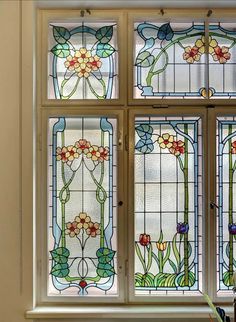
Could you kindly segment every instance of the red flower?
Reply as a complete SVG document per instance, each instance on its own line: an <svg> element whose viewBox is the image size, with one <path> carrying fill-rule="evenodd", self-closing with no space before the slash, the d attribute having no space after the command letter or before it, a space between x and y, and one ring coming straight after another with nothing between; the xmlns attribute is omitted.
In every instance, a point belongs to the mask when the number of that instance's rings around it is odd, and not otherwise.
<svg viewBox="0 0 236 322"><path fill-rule="evenodd" d="M105 160L107 160L105 161L109 160L109 149L108 147L104 147L100 146L98 150L100 154L99 161L102 162Z"/></svg>
<svg viewBox="0 0 236 322"><path fill-rule="evenodd" d="M139 239L139 241L142 246L146 246L149 245L151 240L150 235L144 234L140 234Z"/></svg>
<svg viewBox="0 0 236 322"><path fill-rule="evenodd" d="M184 146L184 142L180 140L178 141L174 141L171 148L169 148L170 153L174 154L175 156L179 156L179 155L184 153L185 149Z"/></svg>
<svg viewBox="0 0 236 322"><path fill-rule="evenodd" d="M75 145L77 148L78 153L80 154L82 153L87 154L91 145L90 142L85 139L81 139L75 143Z"/></svg>
<svg viewBox="0 0 236 322"><path fill-rule="evenodd" d="M231 143L232 149L231 147L231 152L232 154L236 154L236 141L235 141Z"/></svg>
<svg viewBox="0 0 236 322"><path fill-rule="evenodd" d="M213 51L212 56L214 60L215 61L219 60L219 63L223 64L227 62L227 60L229 60L231 56L231 54L229 52L229 48L224 46L220 47L218 46L214 48L214 53Z"/></svg>

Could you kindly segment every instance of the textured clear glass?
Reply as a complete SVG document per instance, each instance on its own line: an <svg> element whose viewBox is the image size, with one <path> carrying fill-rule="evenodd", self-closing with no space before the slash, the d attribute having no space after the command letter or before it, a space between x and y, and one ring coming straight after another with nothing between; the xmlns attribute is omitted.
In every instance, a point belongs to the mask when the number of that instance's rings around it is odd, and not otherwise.
<svg viewBox="0 0 236 322"><path fill-rule="evenodd" d="M98 296L111 295L117 295L117 220L116 197L116 177L117 123L115 118L97 117L60 117L49 119L48 142L48 248L49 252L48 263L48 295L70 295L79 296L94 295Z"/></svg>
<svg viewBox="0 0 236 322"><path fill-rule="evenodd" d="M118 72L117 26L115 22L108 21L106 22L89 22L73 23L69 22L57 23L51 23L49 27L48 75L48 99L61 99L65 100L72 99L111 99L118 98L118 82L117 78Z"/></svg>
<svg viewBox="0 0 236 322"><path fill-rule="evenodd" d="M202 287L202 203L202 138L201 119L197 117L163 117L152 116L148 117L136 117L135 122L135 186L135 294L140 295L167 295L171 293L178 294L198 294Z"/></svg>

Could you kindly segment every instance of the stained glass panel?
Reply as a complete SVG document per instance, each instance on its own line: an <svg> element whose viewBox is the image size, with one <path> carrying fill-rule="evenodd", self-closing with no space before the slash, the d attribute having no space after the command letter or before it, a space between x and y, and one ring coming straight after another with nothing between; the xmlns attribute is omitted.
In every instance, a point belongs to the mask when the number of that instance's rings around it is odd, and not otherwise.
<svg viewBox="0 0 236 322"><path fill-rule="evenodd" d="M224 291L230 290L230 295L232 295L232 289L233 283L232 279L233 273L236 269L236 203L235 193L236 185L235 171L236 169L236 117L229 117L218 117L217 120L217 203L219 207L217 214L217 289L219 293L225 293Z"/></svg>
<svg viewBox="0 0 236 322"><path fill-rule="evenodd" d="M235 79L236 67L236 23L212 23L209 27L209 91L209 95L213 98L236 98L236 83Z"/></svg>
<svg viewBox="0 0 236 322"><path fill-rule="evenodd" d="M135 121L136 136L135 141L135 259L135 295L165 295L173 293L178 294L198 294L202 287L202 138L201 119L197 117L163 117L152 116L148 117L137 117Z"/></svg>
<svg viewBox="0 0 236 322"><path fill-rule="evenodd" d="M134 35L135 39L134 68L134 98L193 98L206 96L205 79L206 58L205 57L205 42L204 40L205 28L203 23L172 23L143 22L139 23L135 23Z"/></svg>
<svg viewBox="0 0 236 322"><path fill-rule="evenodd" d="M116 191L117 147L116 143L117 135L117 123L115 118L97 117L61 117L49 119L48 145L48 180L49 184L48 191L48 232L49 266L48 295L72 295L76 296L97 295L117 295L117 231Z"/></svg>
<svg viewBox="0 0 236 322"><path fill-rule="evenodd" d="M48 99L111 99L118 98L118 85L117 81L118 67L117 30L117 26L115 22L108 21L108 22L56 23L50 24L49 33L48 82Z"/></svg>

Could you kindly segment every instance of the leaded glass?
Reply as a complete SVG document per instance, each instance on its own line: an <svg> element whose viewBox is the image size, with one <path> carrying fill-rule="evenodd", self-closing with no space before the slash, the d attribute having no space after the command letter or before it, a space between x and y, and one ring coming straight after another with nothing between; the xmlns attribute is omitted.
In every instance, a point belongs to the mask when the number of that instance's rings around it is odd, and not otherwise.
<svg viewBox="0 0 236 322"><path fill-rule="evenodd" d="M152 116L148 117L136 117L135 124L136 135L135 140L135 239L135 293L141 295L164 295L173 293L178 294L198 294L202 286L202 153L202 140L201 119L197 117L165 117Z"/></svg>
<svg viewBox="0 0 236 322"><path fill-rule="evenodd" d="M142 22L140 23L135 23L134 38L135 36L134 71L134 98L183 98L187 97L191 98L202 97L206 97L205 76L206 63L205 52L205 43L204 39L205 31L204 23L173 23L167 22L163 23L153 22Z"/></svg>
<svg viewBox="0 0 236 322"><path fill-rule="evenodd" d="M235 173L236 167L236 117L227 116L229 117L218 117L217 120L217 197L218 210L217 215L217 289L219 293L223 292L230 289L232 293L233 280L232 279L233 273L236 269L236 220L236 198L234 198L236 185Z"/></svg>
<svg viewBox="0 0 236 322"><path fill-rule="evenodd" d="M212 23L209 27L209 91L209 95L213 98L227 98L236 97L236 83L235 79L236 67L236 50L235 46L236 40L236 23Z"/></svg>
<svg viewBox="0 0 236 322"><path fill-rule="evenodd" d="M117 26L115 22L94 22L71 23L67 22L61 23L51 23L49 29L49 34L48 83L48 98L53 99L113 99L118 97L118 85L117 81L118 67L117 34Z"/></svg>
<svg viewBox="0 0 236 322"><path fill-rule="evenodd" d="M49 119L48 145L48 180L49 184L48 191L48 238L49 258L48 271L49 269L48 295L74 295L78 296L93 295L117 295L117 237L116 185L117 153L116 141L117 137L117 123L115 118L97 117L55 117Z"/></svg>

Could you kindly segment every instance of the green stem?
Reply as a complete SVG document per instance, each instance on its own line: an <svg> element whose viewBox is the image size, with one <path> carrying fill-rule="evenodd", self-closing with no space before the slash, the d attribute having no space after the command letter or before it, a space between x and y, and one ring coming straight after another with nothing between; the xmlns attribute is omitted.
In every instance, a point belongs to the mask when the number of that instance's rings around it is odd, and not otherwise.
<svg viewBox="0 0 236 322"><path fill-rule="evenodd" d="M184 160L184 223L187 225L189 221L188 217L189 205L189 196L188 177L188 140L186 137L184 140L185 145ZM189 268L188 249L188 232L184 234L184 267L185 281L185 285L188 286L189 284L189 273L188 275ZM188 135L188 126L186 123L184 126L184 133Z"/></svg>
<svg viewBox="0 0 236 322"><path fill-rule="evenodd" d="M66 84L71 78L74 74L68 79L65 79L62 81L61 88L60 92L61 94L62 99L70 99L70 98L76 91L80 80L79 76L78 78L75 85L73 89L70 93L69 95L65 96L63 94L64 87Z"/></svg>
<svg viewBox="0 0 236 322"><path fill-rule="evenodd" d="M233 224L233 163L232 159L231 146L232 141L230 138L228 142L229 148L229 195L228 199L229 205L229 213L228 224ZM233 275L233 235L229 233L229 279L231 282ZM229 135L232 134L232 126L230 123L229 128Z"/></svg>
<svg viewBox="0 0 236 322"><path fill-rule="evenodd" d="M91 91L97 99L104 99L105 97L106 88L104 80L103 81L102 79L98 81L101 83L103 87L103 94L102 96L98 95L94 89L93 88L90 81L89 82L89 78L86 79L89 87Z"/></svg>
<svg viewBox="0 0 236 322"><path fill-rule="evenodd" d="M100 238L100 247L104 247L104 209L105 197L104 195L103 202L100 202L100 211L101 215L100 224L100 229L101 233ZM102 185L104 177L104 160L101 164L101 175L100 179L99 184ZM104 131L101 131L101 146L104 147ZM97 193L99 197L99 190L101 190L97 188Z"/></svg>
<svg viewBox="0 0 236 322"><path fill-rule="evenodd" d="M152 65L152 66L149 71L146 79L147 85L147 86L151 86L151 81L153 76L159 72L153 72L154 69L156 64L163 53L166 55L167 55L166 51L174 44L178 43L182 40L193 37L197 36L201 36L204 34L202 33L195 33L186 37L187 36L180 37L173 41L172 41L167 45L163 48L162 48L160 52L155 59Z"/></svg>

